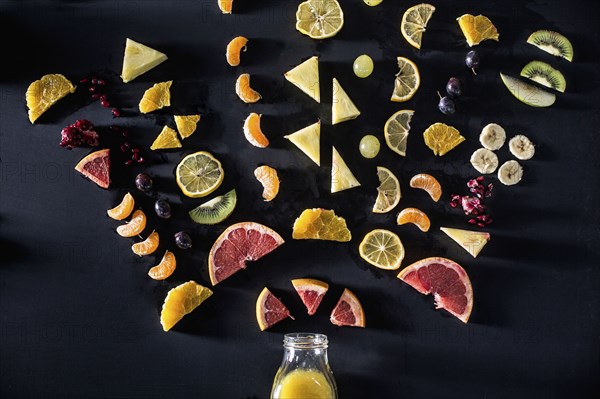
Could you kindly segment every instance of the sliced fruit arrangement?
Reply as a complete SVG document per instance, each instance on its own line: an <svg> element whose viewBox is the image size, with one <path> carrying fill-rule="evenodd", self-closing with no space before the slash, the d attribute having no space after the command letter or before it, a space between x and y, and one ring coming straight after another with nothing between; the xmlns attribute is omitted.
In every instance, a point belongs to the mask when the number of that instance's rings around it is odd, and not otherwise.
<svg viewBox="0 0 600 399"><path fill-rule="evenodd" d="M420 50L422 42L422 36L430 19L435 11L435 7L430 4L422 3L408 8L403 15L400 29L403 36L411 46L412 46Z"/></svg>
<svg viewBox="0 0 600 399"><path fill-rule="evenodd" d="M210 289L199 284L194 281L189 281L170 290L167 295L164 301L161 312L160 321L164 331L168 331L174 326L186 315L190 313L213 294Z"/></svg>
<svg viewBox="0 0 600 399"><path fill-rule="evenodd" d="M228 43L226 51L226 57L227 63L231 66L238 66L240 63L240 55L242 51L246 51L247 47L248 39L243 36L238 36L233 39Z"/></svg>
<svg viewBox="0 0 600 399"><path fill-rule="evenodd" d="M237 200L236 190L232 189L224 195L218 196L200 205L189 212L190 217L195 223L210 225L221 223L231 215L236 206Z"/></svg>
<svg viewBox="0 0 600 399"><path fill-rule="evenodd" d="M164 280L173 274L176 268L176 259L175 255L171 252L167 250L163 256L159 264L153 267L149 270L148 274L152 279L157 280Z"/></svg>
<svg viewBox="0 0 600 399"><path fill-rule="evenodd" d="M109 217L115 220L122 220L130 216L134 208L135 202L134 198L130 193L126 193L121 201L118 205L106 211Z"/></svg>
<svg viewBox="0 0 600 399"><path fill-rule="evenodd" d="M396 75L393 92L391 97L391 101L396 102L402 102L410 100L414 96L420 85L420 76L418 68L416 64L410 60L404 57L398 57L397 60L399 68L399 71Z"/></svg>
<svg viewBox="0 0 600 399"><path fill-rule="evenodd" d="M285 79L296 86L306 94L312 98L318 103L320 103L320 91L319 68L318 56L314 56L309 58L300 64L285 73L284 74Z"/></svg>
<svg viewBox="0 0 600 399"><path fill-rule="evenodd" d="M235 89L236 93L241 100L245 103L255 103L259 101L262 97L259 93L250 86L250 82L251 76L247 73L243 73L237 78Z"/></svg>
<svg viewBox="0 0 600 399"><path fill-rule="evenodd" d="M436 307L436 309L442 308L463 322L467 323L471 313L473 305L473 289L469 278L465 270L458 264L450 259L438 257L431 257L416 262L406 267L398 274L398 278L412 287L422 294L426 295L433 294Z"/></svg>
<svg viewBox="0 0 600 399"><path fill-rule="evenodd" d="M334 125L339 123L357 118L360 114L360 112L336 78L333 78L333 84L332 113L332 124Z"/></svg>
<svg viewBox="0 0 600 399"><path fill-rule="evenodd" d="M416 226L423 232L427 232L430 228L431 224L429 217L422 211L416 208L404 208L398 215L396 220L398 225L403 225L408 223L412 224Z"/></svg>
<svg viewBox="0 0 600 399"><path fill-rule="evenodd" d="M489 233L485 232L474 231L454 228L440 227L441 232L442 231L458 244L466 251L475 258L477 257L483 248L489 241L491 237Z"/></svg>
<svg viewBox="0 0 600 399"><path fill-rule="evenodd" d="M201 118L201 115L197 114L192 115L175 115L174 118L177 130L182 139L185 139L191 136L197 129L197 125Z"/></svg>
<svg viewBox="0 0 600 399"><path fill-rule="evenodd" d="M401 193L400 184L396 176L388 169L384 167L378 166L377 169L377 174L379 182L380 183L377 189L377 197L372 210L375 213L386 213L394 209L398 204L401 198Z"/></svg>
<svg viewBox="0 0 600 399"><path fill-rule="evenodd" d="M90 180L97 184L100 188L108 189L111 183L110 176L110 168L111 164L110 159L110 149L103 149L91 153L80 160L75 167L76 172L77 171Z"/></svg>
<svg viewBox="0 0 600 399"><path fill-rule="evenodd" d="M266 287L265 287L258 296L256 303L256 317L260 330L263 331L269 328L287 318L293 318L285 305Z"/></svg>
<svg viewBox="0 0 600 399"><path fill-rule="evenodd" d="M423 134L425 143L433 152L436 156L442 156L463 142L465 139L456 128L442 123L435 123L428 127Z"/></svg>
<svg viewBox="0 0 600 399"><path fill-rule="evenodd" d="M532 142L527 136L523 135L516 135L509 140L509 150L514 156L520 160L528 160L534 157L535 151L535 146Z"/></svg>
<svg viewBox="0 0 600 399"><path fill-rule="evenodd" d="M283 239L278 233L266 226L255 222L241 222L230 226L217 238L210 251L208 258L208 264L211 283L215 285L241 270L247 267L246 261L256 261L271 252L284 243Z"/></svg>
<svg viewBox="0 0 600 399"><path fill-rule="evenodd" d="M441 197L442 193L442 189L441 185L436 178L428 174L421 173L416 175L411 178L409 185L413 188L417 188L423 190L429 194L433 201L438 202Z"/></svg>
<svg viewBox="0 0 600 399"><path fill-rule="evenodd" d="M224 178L224 171L219 160L209 153L205 151L201 151L188 155L181 160L176 169L176 181L184 195L193 198L198 198L206 196L215 191L221 184Z"/></svg>
<svg viewBox="0 0 600 399"><path fill-rule="evenodd" d="M244 122L243 129L245 137L249 143L256 147L261 148L265 148L269 146L269 140L262 131L261 126L261 115L256 113L250 113L250 115L246 118Z"/></svg>
<svg viewBox="0 0 600 399"><path fill-rule="evenodd" d="M152 87L146 90L139 104L139 111L144 114L158 110L171 105L170 89L173 81L167 81L154 84Z"/></svg>
<svg viewBox="0 0 600 399"><path fill-rule="evenodd" d="M329 38L337 34L342 28L344 24L344 15L340 5L337 0L309 0L299 4L296 14L296 29L300 32L314 39L322 39Z"/></svg>
<svg viewBox="0 0 600 399"><path fill-rule="evenodd" d="M502 164L498 170L498 178L501 183L505 185L514 185L520 182L523 176L523 169L521 165L517 161L513 160L509 160Z"/></svg>
<svg viewBox="0 0 600 399"><path fill-rule="evenodd" d="M545 62L539 61L530 61L521 71L519 76L525 77L544 86L558 91L564 93L566 89L566 80L561 72Z"/></svg>
<svg viewBox="0 0 600 399"><path fill-rule="evenodd" d="M405 249L399 237L394 233L388 230L382 229L375 229L366 234L359 246L359 253L362 258L370 264L378 268L386 270L395 270L399 268L405 255Z"/></svg>
<svg viewBox="0 0 600 399"><path fill-rule="evenodd" d="M154 68L168 59L168 57L163 53L143 44L128 38L126 40L121 77L123 82L127 83Z"/></svg>
<svg viewBox="0 0 600 399"><path fill-rule="evenodd" d="M495 153L488 149L484 148L479 148L471 155L470 162L474 169L483 174L487 174L494 173L498 167L499 163L498 157Z"/></svg>
<svg viewBox="0 0 600 399"><path fill-rule="evenodd" d="M181 148L182 145L178 138L178 134L177 131L166 125L165 125L150 147L151 150L157 150L170 149Z"/></svg>
<svg viewBox="0 0 600 399"><path fill-rule="evenodd" d="M329 284L320 280L309 278L300 278L291 280L292 285L300 297L304 305L306 306L308 315L314 315L316 312L329 288Z"/></svg>
<svg viewBox="0 0 600 399"><path fill-rule="evenodd" d="M332 158L331 181L331 193L334 193L357 187L361 185L335 147L332 147Z"/></svg>
<svg viewBox="0 0 600 399"><path fill-rule="evenodd" d="M28 86L26 93L26 103L28 110L29 119L32 124L44 113L52 106L67 95L75 92L76 87L62 74L46 74L40 79L33 82Z"/></svg>
<svg viewBox="0 0 600 399"><path fill-rule="evenodd" d="M254 172L256 179L260 182L263 187L263 199L268 202L273 200L277 195L279 191L280 181L277 172L277 170L267 165L263 165L256 168Z"/></svg>
<svg viewBox="0 0 600 399"><path fill-rule="evenodd" d="M498 124L494 123L488 123L482 130L479 137L479 140L483 147L489 150L495 151L500 149L504 145L506 138L506 133L504 128Z"/></svg>
<svg viewBox="0 0 600 399"><path fill-rule="evenodd" d="M233 2L233 0L217 0L217 3L219 8L223 14L232 14Z"/></svg>
<svg viewBox="0 0 600 399"><path fill-rule="evenodd" d="M553 105L556 99L556 95L531 84L525 82L517 78L501 73L500 74L501 80L512 95L520 101L532 107L547 107Z"/></svg>
<svg viewBox="0 0 600 399"><path fill-rule="evenodd" d="M138 209L133 214L129 222L125 224L118 226L116 230L119 235L123 237L133 237L141 234L146 226L147 218L145 214L142 210Z"/></svg>
<svg viewBox="0 0 600 399"><path fill-rule="evenodd" d="M391 150L402 156L406 156L407 145L407 141L410 129L410 123L415 112L411 110L401 110L393 114L386 122L384 129L384 135L386 143Z"/></svg>
<svg viewBox="0 0 600 399"><path fill-rule="evenodd" d="M343 242L349 242L351 239L351 231L347 228L345 219L336 215L334 211L318 208L304 210L300 216L294 222L292 235L293 239L308 239L325 240Z"/></svg>
<svg viewBox="0 0 600 399"><path fill-rule="evenodd" d="M330 320L332 324L339 326L362 327L362 328L366 327L366 320L364 311L362 305L354 293L346 288L332 311L330 315Z"/></svg>
<svg viewBox="0 0 600 399"><path fill-rule="evenodd" d="M320 128L321 124L318 120L317 122L294 133L285 136L283 137L290 141L319 166L320 166Z"/></svg>
<svg viewBox="0 0 600 399"><path fill-rule="evenodd" d="M528 37L527 42L552 55L563 58L571 62L573 58L573 47L570 41L562 34L548 30L539 30L534 32Z"/></svg>
<svg viewBox="0 0 600 399"><path fill-rule="evenodd" d="M158 247L160 242L160 238L158 232L152 230L152 233L143 241L136 243L132 244L132 250L134 254L141 256L149 255L153 253Z"/></svg>
<svg viewBox="0 0 600 399"><path fill-rule="evenodd" d="M489 18L483 15L474 16L470 14L465 14L456 19L457 20L463 34L465 37L467 42L470 47L480 44L483 40L492 40L499 41L499 33Z"/></svg>

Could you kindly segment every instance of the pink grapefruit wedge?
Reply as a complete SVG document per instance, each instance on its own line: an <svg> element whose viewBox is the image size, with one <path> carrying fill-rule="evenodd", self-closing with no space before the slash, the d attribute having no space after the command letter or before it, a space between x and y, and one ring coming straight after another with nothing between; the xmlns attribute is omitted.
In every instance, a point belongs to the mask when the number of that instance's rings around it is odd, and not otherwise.
<svg viewBox="0 0 600 399"><path fill-rule="evenodd" d="M276 232L268 227L258 223L252 222L241 222L228 227L217 239L211 248L208 259L209 273L212 285L215 285L241 270L246 268L248 261L256 261L272 251L284 243L283 238Z"/></svg>
<svg viewBox="0 0 600 399"><path fill-rule="evenodd" d="M289 317L293 319L287 307L274 295L265 287L260 294L256 303L256 316L259 328L263 331Z"/></svg>
<svg viewBox="0 0 600 399"><path fill-rule="evenodd" d="M104 149L93 152L82 159L78 163L75 167L76 170L102 188L108 189L110 182L110 149Z"/></svg>
<svg viewBox="0 0 600 399"><path fill-rule="evenodd" d="M473 292L470 280L464 269L457 263L449 259L438 257L430 257L416 262L408 266L399 273L397 277L421 293L426 295L433 294L436 306L436 309L443 308L456 317L465 323L467 323L473 307Z"/></svg>
<svg viewBox="0 0 600 399"><path fill-rule="evenodd" d="M332 311L330 316L330 320L332 324L339 326L366 327L366 321L364 311L360 302L356 296L348 289L346 288L342 294L338 302Z"/></svg>
<svg viewBox="0 0 600 399"><path fill-rule="evenodd" d="M316 279L304 278L291 280L292 284L306 307L309 315L314 315L329 287L327 283Z"/></svg>

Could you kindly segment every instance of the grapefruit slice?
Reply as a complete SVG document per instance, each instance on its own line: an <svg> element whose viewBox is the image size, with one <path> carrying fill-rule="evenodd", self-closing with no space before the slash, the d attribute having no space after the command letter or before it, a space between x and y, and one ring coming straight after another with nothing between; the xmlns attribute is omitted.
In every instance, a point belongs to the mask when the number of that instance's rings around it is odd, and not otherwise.
<svg viewBox="0 0 600 399"><path fill-rule="evenodd" d="M339 300L331 313L330 318L331 323L338 326L365 327L366 325L366 321L364 311L360 302L358 299L349 289L345 288Z"/></svg>
<svg viewBox="0 0 600 399"><path fill-rule="evenodd" d="M436 309L443 308L456 317L465 323L467 323L473 307L473 292L470 280L465 270L458 264L450 259L438 257L430 257L416 262L408 266L398 274L398 278L411 286L421 293L426 295L433 294L436 306Z"/></svg>
<svg viewBox="0 0 600 399"><path fill-rule="evenodd" d="M316 279L306 278L302 278L291 280L292 284L306 307L309 315L314 315L322 301L323 298L329 287L327 283Z"/></svg>
<svg viewBox="0 0 600 399"><path fill-rule="evenodd" d="M285 305L274 295L265 287L260 294L256 303L256 316L259 327L261 331L265 330L287 318L293 318Z"/></svg>
<svg viewBox="0 0 600 399"><path fill-rule="evenodd" d="M110 149L103 149L91 153L79 161L74 169L95 183L100 187L107 189L110 185Z"/></svg>
<svg viewBox="0 0 600 399"><path fill-rule="evenodd" d="M258 223L252 222L240 222L229 227L217 238L210 251L208 259L209 273L212 285L215 285L241 270L247 267L246 261L255 261L269 253L284 243L283 238L276 232L268 227Z"/></svg>

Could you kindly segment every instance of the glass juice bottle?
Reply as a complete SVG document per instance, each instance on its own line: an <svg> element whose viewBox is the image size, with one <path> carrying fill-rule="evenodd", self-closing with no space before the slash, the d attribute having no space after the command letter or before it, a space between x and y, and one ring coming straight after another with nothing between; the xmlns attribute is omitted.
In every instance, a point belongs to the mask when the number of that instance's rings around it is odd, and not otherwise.
<svg viewBox="0 0 600 399"><path fill-rule="evenodd" d="M333 374L329 366L327 352L328 342L327 335L311 333L292 333L284 335L284 353L281 365L275 376L271 393L271 399L337 399L337 389Z"/></svg>

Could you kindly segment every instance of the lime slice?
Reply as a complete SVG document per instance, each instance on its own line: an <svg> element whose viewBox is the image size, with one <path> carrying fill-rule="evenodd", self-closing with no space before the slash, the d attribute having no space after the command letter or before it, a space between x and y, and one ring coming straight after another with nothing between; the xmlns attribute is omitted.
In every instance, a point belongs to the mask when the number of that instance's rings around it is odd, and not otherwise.
<svg viewBox="0 0 600 399"><path fill-rule="evenodd" d="M384 129L384 135L386 143L391 150L402 156L406 156L407 140L410 128L410 122L414 114L414 110L402 110L393 114L386 122Z"/></svg>
<svg viewBox="0 0 600 399"><path fill-rule="evenodd" d="M399 268L404 257L405 251L402 243L399 237L393 232L383 229L375 229L366 234L359 246L359 253L362 259L374 266L386 270L395 270Z"/></svg>
<svg viewBox="0 0 600 399"><path fill-rule="evenodd" d="M302 33L314 39L322 39L331 37L335 35L340 31L344 24L344 15L339 3L335 0L309 0L299 4L296 15L296 29Z"/></svg>
<svg viewBox="0 0 600 399"><path fill-rule="evenodd" d="M218 160L209 153L204 151L200 151L184 157L176 169L176 179L177 183L184 195L194 198L204 197L217 189L223 181L224 175L224 171L219 160Z"/></svg>

